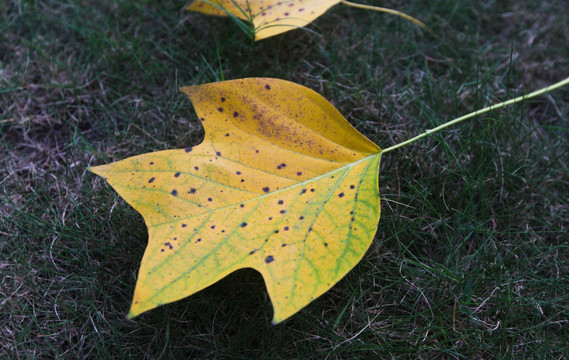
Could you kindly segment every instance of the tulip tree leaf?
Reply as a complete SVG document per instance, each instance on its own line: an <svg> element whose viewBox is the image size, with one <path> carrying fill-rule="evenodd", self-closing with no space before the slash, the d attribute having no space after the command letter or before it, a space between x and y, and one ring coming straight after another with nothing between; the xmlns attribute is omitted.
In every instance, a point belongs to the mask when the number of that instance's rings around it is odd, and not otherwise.
<svg viewBox="0 0 569 360"><path fill-rule="evenodd" d="M353 7L396 15L406 19L424 28L425 24L415 18L396 10L380 7L354 3L344 0L195 0L185 9L205 14L217 16L227 16L240 19L249 22L253 29L255 40L260 40L298 28L304 27L319 17L329 9L339 3ZM245 29L249 33L251 29Z"/></svg>
<svg viewBox="0 0 569 360"><path fill-rule="evenodd" d="M219 16L226 16L230 14L240 19L252 22L255 29L255 40L259 40L301 27L305 26L320 16L333 6L341 2L338 0L286 0L282 1L268 0L196 0L186 8L186 9L210 15Z"/></svg>
<svg viewBox="0 0 569 360"><path fill-rule="evenodd" d="M201 144L183 149L154 152L91 168L92 172L103 177L128 203L141 213L148 228L149 240L141 264L129 316L133 317L153 308L191 295L241 268L253 268L261 273L274 308L274 324L290 317L333 286L360 261L373 240L380 214L378 175L381 150L351 126L329 102L312 90L287 81L263 78L251 78L181 88L189 97L205 129L205 138Z"/></svg>

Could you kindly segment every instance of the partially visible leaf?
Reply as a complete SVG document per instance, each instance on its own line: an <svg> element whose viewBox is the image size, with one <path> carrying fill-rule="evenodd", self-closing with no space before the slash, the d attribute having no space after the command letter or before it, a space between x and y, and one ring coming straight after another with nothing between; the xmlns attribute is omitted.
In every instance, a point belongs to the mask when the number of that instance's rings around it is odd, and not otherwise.
<svg viewBox="0 0 569 360"><path fill-rule="evenodd" d="M253 78L181 88L190 98L205 129L205 139L200 145L184 149L155 152L92 168L93 172L101 176L132 206L143 215L149 232L149 242L142 261L129 318L155 307L186 297L216 282L237 269L254 268L263 275L274 309L274 324L285 320L332 287L360 261L373 240L379 218L378 170L381 150L352 127L332 105L314 91L293 83L275 79Z"/></svg>
<svg viewBox="0 0 569 360"><path fill-rule="evenodd" d="M226 16L230 14L240 19L251 21L255 29L255 40L259 40L305 26L320 16L333 6L339 3L342 0L287 0L283 1L267 0L196 0L186 8L189 10L199 12L209 15L220 16Z"/></svg>

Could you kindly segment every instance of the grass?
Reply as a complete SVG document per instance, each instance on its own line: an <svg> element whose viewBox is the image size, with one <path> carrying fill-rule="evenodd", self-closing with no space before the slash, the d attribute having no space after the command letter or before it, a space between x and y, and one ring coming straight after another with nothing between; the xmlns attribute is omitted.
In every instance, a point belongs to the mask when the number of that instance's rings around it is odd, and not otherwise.
<svg viewBox="0 0 569 360"><path fill-rule="evenodd" d="M85 171L87 167L150 151L183 147L198 143L204 134L187 99L176 90L181 86L249 76L270 76L294 81L320 92L361 132L384 148L467 112L539 88L569 76L568 7L566 0L444 1L389 1L372 4L396 8L429 24L439 39L398 18L337 5L309 27L318 33L297 30L254 44L230 21L181 11L186 1L105 1L7 0L0 5L0 358L300 358L557 359L569 357L569 237L567 233L569 214L569 93L566 89L477 118L445 132L383 156L381 172L382 214L376 239L360 264L332 289L282 325L271 326L272 309L259 273L242 270L189 298L155 309L129 322L126 317L147 235L142 219L100 179Z"/></svg>

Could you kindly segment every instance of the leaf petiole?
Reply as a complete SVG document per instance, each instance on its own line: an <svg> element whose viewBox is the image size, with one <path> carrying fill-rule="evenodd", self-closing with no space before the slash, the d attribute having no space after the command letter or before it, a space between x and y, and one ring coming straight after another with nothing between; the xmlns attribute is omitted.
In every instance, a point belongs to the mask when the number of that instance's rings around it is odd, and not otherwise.
<svg viewBox="0 0 569 360"><path fill-rule="evenodd" d="M413 17L399 11L387 8L367 5L354 3L344 0L339 1L348 6L369 10L387 13L399 16L410 21L423 28L427 27L424 23Z"/></svg>
<svg viewBox="0 0 569 360"><path fill-rule="evenodd" d="M428 136L446 128L471 118L488 112L532 98L554 90L569 84L569 76L568 78L544 88L538 90L528 94L521 96L499 103L490 106L470 113L445 123L432 129L427 130L419 135L405 141L382 150L381 153L385 153L399 148L412 143L424 137Z"/></svg>

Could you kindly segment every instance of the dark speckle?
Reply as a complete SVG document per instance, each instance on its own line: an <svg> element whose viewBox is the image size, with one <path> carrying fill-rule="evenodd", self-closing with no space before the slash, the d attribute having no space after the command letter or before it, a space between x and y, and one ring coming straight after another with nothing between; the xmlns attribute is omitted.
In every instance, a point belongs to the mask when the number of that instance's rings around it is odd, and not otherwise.
<svg viewBox="0 0 569 360"><path fill-rule="evenodd" d="M283 200L279 200L278 203L280 205L282 205L284 203Z"/></svg>
<svg viewBox="0 0 569 360"><path fill-rule="evenodd" d="M199 167L198 166L194 166L194 167L195 170L199 170Z"/></svg>
<svg viewBox="0 0 569 360"><path fill-rule="evenodd" d="M226 133L225 136L228 137L231 135L228 133Z"/></svg>
<svg viewBox="0 0 569 360"><path fill-rule="evenodd" d="M307 192L307 189L302 189L302 192L303 194Z"/></svg>
<svg viewBox="0 0 569 360"><path fill-rule="evenodd" d="M169 249L172 249L174 247L168 242L167 241L164 245L169 247Z"/></svg>
<svg viewBox="0 0 569 360"><path fill-rule="evenodd" d="M154 165L154 162L150 162L150 165Z"/></svg>
<svg viewBox="0 0 569 360"><path fill-rule="evenodd" d="M149 179L148 182L149 183L151 183L156 179L153 177Z"/></svg>
<svg viewBox="0 0 569 360"><path fill-rule="evenodd" d="M214 229L215 229L215 225L213 225L209 228Z"/></svg>
<svg viewBox="0 0 569 360"><path fill-rule="evenodd" d="M270 263L274 261L274 257L271 255L270 255L266 257L265 260L266 263Z"/></svg>
<svg viewBox="0 0 569 360"><path fill-rule="evenodd" d="M282 247L286 247L287 245L288 244L284 243L280 246Z"/></svg>
<svg viewBox="0 0 569 360"><path fill-rule="evenodd" d="M313 188L309 190L312 192L314 192L316 190Z"/></svg>
<svg viewBox="0 0 569 360"><path fill-rule="evenodd" d="M219 151L217 152L216 153L217 156L221 156L221 154Z"/></svg>
<svg viewBox="0 0 569 360"><path fill-rule="evenodd" d="M253 255L256 251L257 250L254 250L250 251L249 255Z"/></svg>
<svg viewBox="0 0 569 360"><path fill-rule="evenodd" d="M297 172L297 176L301 176L302 174L302 172Z"/></svg>
<svg viewBox="0 0 569 360"><path fill-rule="evenodd" d="M173 189L175 190L172 190L171 194L174 196L177 196L178 193L177 190Z"/></svg>
<svg viewBox="0 0 569 360"><path fill-rule="evenodd" d="M233 114L234 117L237 117L239 114L236 110Z"/></svg>
<svg viewBox="0 0 569 360"><path fill-rule="evenodd" d="M237 175L241 175L241 172L240 171L236 171L236 172Z"/></svg>
<svg viewBox="0 0 569 360"><path fill-rule="evenodd" d="M209 198L208 199L209 202L213 201L211 197Z"/></svg>
<svg viewBox="0 0 569 360"><path fill-rule="evenodd" d="M269 90L271 89L269 85L267 84L266 83L265 87L268 91Z"/></svg>
<svg viewBox="0 0 569 360"><path fill-rule="evenodd" d="M280 213L283 214L286 212L285 210L281 210Z"/></svg>
<svg viewBox="0 0 569 360"><path fill-rule="evenodd" d="M326 248L328 245L328 243L325 242L324 245Z"/></svg>
<svg viewBox="0 0 569 360"><path fill-rule="evenodd" d="M274 233L278 234L279 232L279 230L275 230Z"/></svg>
<svg viewBox="0 0 569 360"><path fill-rule="evenodd" d="M189 192L189 193L194 194L195 194L197 190L195 188L191 188Z"/></svg>
<svg viewBox="0 0 569 360"><path fill-rule="evenodd" d="M166 250L162 249L161 248L161 252L164 252Z"/></svg>
<svg viewBox="0 0 569 360"><path fill-rule="evenodd" d="M174 176L177 177L179 177L181 173L180 172L176 172Z"/></svg>
<svg viewBox="0 0 569 360"><path fill-rule="evenodd" d="M338 197L342 198L343 196L344 198L344 193L343 192L339 194Z"/></svg>
<svg viewBox="0 0 569 360"><path fill-rule="evenodd" d="M244 221L242 224L241 222L241 227L246 227L247 225L246 221L245 223Z"/></svg>
<svg viewBox="0 0 569 360"><path fill-rule="evenodd" d="M245 205L244 204L240 204L240 206L242 209Z"/></svg>
<svg viewBox="0 0 569 360"><path fill-rule="evenodd" d="M197 242L201 242L201 240L203 239L199 238L195 241Z"/></svg>
<svg viewBox="0 0 569 360"><path fill-rule="evenodd" d="M181 224L181 227L185 228L186 226L187 228L187 224Z"/></svg>
<svg viewBox="0 0 569 360"><path fill-rule="evenodd" d="M350 185L350 189L354 189L356 187L354 185Z"/></svg>
<svg viewBox="0 0 569 360"><path fill-rule="evenodd" d="M223 112L223 108L221 107L219 107L218 110L219 112Z"/></svg>
<svg viewBox="0 0 569 360"><path fill-rule="evenodd" d="M288 231L289 229L288 225L287 227L286 225L284 228L285 231Z"/></svg>
<svg viewBox="0 0 569 360"><path fill-rule="evenodd" d="M268 220L270 221L274 218L271 217L269 217Z"/></svg>
<svg viewBox="0 0 569 360"><path fill-rule="evenodd" d="M300 216L299 219L302 220L304 219L304 216Z"/></svg>
<svg viewBox="0 0 569 360"><path fill-rule="evenodd" d="M191 147L187 147L189 148L185 148L185 152L188 153L192 151L194 149Z"/></svg>
<svg viewBox="0 0 569 360"><path fill-rule="evenodd" d="M221 102L225 102L226 101L225 97L221 97Z"/></svg>
<svg viewBox="0 0 569 360"><path fill-rule="evenodd" d="M268 187L264 187L262 190L266 193L270 191L270 188Z"/></svg>

